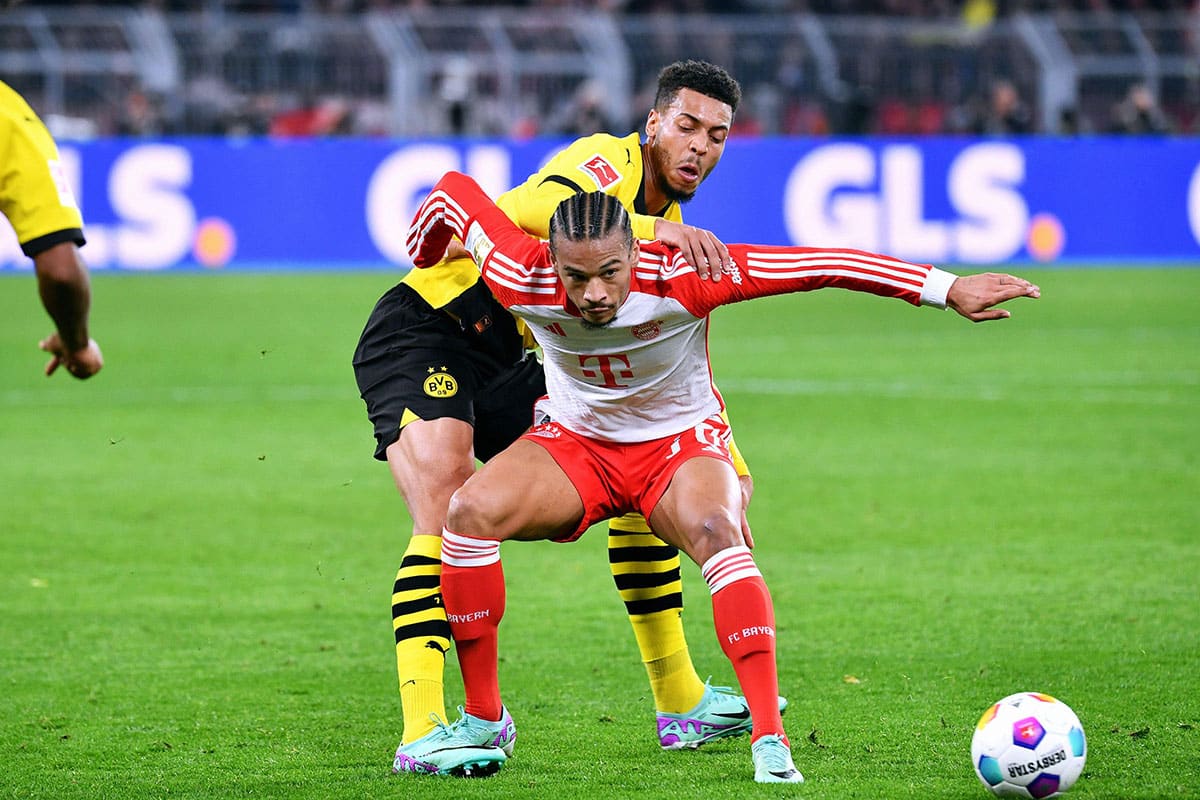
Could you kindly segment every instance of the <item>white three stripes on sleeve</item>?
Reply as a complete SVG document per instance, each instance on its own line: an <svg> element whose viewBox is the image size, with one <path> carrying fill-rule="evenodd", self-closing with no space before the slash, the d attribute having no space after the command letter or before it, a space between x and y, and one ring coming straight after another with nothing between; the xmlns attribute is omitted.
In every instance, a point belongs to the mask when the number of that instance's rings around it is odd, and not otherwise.
<svg viewBox="0 0 1200 800"><path fill-rule="evenodd" d="M669 262L664 256L642 252L635 270L638 277L645 280L672 279L688 273L695 272L694 268L690 266L680 253L676 252L670 258Z"/></svg>
<svg viewBox="0 0 1200 800"><path fill-rule="evenodd" d="M905 262L868 256L823 252L801 255L747 251L747 272L753 277L767 279L785 279L822 276L851 277L920 292L925 278L925 268Z"/></svg>
<svg viewBox="0 0 1200 800"><path fill-rule="evenodd" d="M421 242L435 224L444 220L461 239L465 231L467 216L461 207L443 191L438 191L431 194L423 203L406 239L406 248L410 257L415 260Z"/></svg>
<svg viewBox="0 0 1200 800"><path fill-rule="evenodd" d="M528 267L519 263L500 252L495 252L486 270L488 277L498 283L515 290L529 293L555 295L557 288L557 276L552 266Z"/></svg>

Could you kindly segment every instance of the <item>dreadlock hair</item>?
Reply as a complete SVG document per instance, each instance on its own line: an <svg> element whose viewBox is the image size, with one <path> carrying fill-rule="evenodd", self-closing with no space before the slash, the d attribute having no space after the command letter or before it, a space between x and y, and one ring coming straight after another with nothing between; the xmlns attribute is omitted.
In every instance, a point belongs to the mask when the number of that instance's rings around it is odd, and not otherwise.
<svg viewBox="0 0 1200 800"><path fill-rule="evenodd" d="M731 112L736 112L741 98L741 89L739 83L723 68L709 62L697 60L675 61L661 70L658 77L657 91L653 107L661 111L671 103L681 89L690 89L729 105Z"/></svg>
<svg viewBox="0 0 1200 800"><path fill-rule="evenodd" d="M573 194L558 205L549 223L549 241L552 253L560 240L577 241L604 239L615 232L620 234L626 247L632 248L633 240L631 222L627 211L615 196L598 191Z"/></svg>

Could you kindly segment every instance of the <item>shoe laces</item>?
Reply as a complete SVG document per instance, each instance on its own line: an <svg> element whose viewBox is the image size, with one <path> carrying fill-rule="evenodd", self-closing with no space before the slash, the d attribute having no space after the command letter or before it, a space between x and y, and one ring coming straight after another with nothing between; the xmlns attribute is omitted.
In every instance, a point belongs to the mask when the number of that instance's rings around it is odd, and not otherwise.
<svg viewBox="0 0 1200 800"><path fill-rule="evenodd" d="M493 733L497 723L493 723L468 715L465 711L464 705L457 706L460 718L446 728L453 735L462 734L469 737Z"/></svg>
<svg viewBox="0 0 1200 800"><path fill-rule="evenodd" d="M705 690L721 694L734 694L734 689L730 686L721 686L711 685L712 676L710 675L705 681Z"/></svg>
<svg viewBox="0 0 1200 800"><path fill-rule="evenodd" d="M453 726L449 724L435 712L429 712L428 719L436 725L436 730L444 737L452 736L454 732Z"/></svg>

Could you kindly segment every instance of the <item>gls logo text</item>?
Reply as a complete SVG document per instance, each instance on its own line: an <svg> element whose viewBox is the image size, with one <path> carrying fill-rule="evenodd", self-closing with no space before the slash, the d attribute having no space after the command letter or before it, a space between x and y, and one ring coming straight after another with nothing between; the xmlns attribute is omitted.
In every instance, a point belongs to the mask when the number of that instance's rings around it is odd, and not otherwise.
<svg viewBox="0 0 1200 800"><path fill-rule="evenodd" d="M788 233L794 242L825 247L845 247L886 253L912 261L982 263L1009 260L1024 246L1029 228L1029 209L1019 189L1025 178L1025 159L1020 149L1012 144L989 142L966 147L951 161L946 178L947 197L958 219L932 220L924 218L923 178L924 166L920 149L910 145L887 145L877 153L862 144L842 143L819 147L799 162L790 174L785 191L785 216Z"/></svg>
<svg viewBox="0 0 1200 800"><path fill-rule="evenodd" d="M369 234L373 243L386 258L397 264L411 264L406 249L408 224L427 193L447 171L461 171L471 175L493 199L510 187L511 160L507 149L497 146L482 146L469 148L464 157L455 147L433 144L407 146L388 156L372 174L366 194L366 215Z"/></svg>
<svg viewBox="0 0 1200 800"><path fill-rule="evenodd" d="M85 212L86 260L90 268L116 267L139 270L167 269L190 255L197 232L196 210L186 193L192 181L192 157L184 147L161 144L132 146L114 161L109 171L107 183L108 201L118 222L110 225L89 222ZM61 147L60 155L65 174L81 206L87 207L81 191L81 160L75 148ZM31 262L24 257L10 228L6 224L0 242L0 265L31 266Z"/></svg>

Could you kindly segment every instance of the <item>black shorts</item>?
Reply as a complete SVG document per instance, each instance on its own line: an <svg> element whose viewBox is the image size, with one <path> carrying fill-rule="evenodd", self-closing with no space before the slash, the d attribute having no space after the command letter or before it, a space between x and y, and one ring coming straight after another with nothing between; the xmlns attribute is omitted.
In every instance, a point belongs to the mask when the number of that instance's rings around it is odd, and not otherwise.
<svg viewBox="0 0 1200 800"><path fill-rule="evenodd" d="M376 437L375 459L386 460L386 448L397 440L407 411L409 419L431 420L446 417L463 420L474 427L475 457L485 461L507 447L532 425L533 403L546 392L542 367L533 355L526 353L512 316L497 303L481 281L448 306L455 315L434 309L416 292L403 283L392 288L377 303L363 331L352 361L356 380Z"/></svg>

